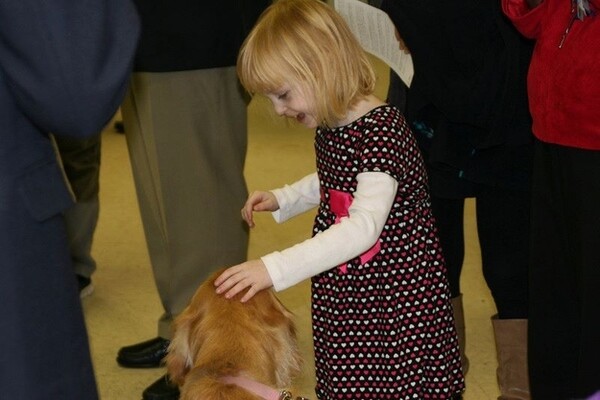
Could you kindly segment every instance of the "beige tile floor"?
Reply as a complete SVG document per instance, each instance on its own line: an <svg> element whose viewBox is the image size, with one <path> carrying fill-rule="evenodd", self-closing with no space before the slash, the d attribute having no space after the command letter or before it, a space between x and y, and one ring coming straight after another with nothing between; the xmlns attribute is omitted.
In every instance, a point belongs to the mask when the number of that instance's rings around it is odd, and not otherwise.
<svg viewBox="0 0 600 400"><path fill-rule="evenodd" d="M93 277L95 292L83 301L98 385L102 400L140 400L143 389L164 373L163 369L136 370L120 368L115 360L117 350L122 346L132 344L156 336L156 321L162 310L153 281L140 220L124 136L114 132L110 125L103 134L103 156L101 174L101 212L93 249L93 253L98 263L98 269ZM249 107L249 142L246 171L249 189L269 189L303 176L313 170L312 132L285 122L268 111L268 103L256 98ZM465 400L492 400L498 397L495 376L496 361L492 330L489 318L496 312L481 273L473 203L468 200L465 220L467 236L465 267L462 278L467 324L467 351L472 366L468 374ZM309 286L306 282L278 294L282 300L296 315L300 344L305 361L304 369L296 384L296 394L315 399L309 309ZM276 225L268 215L257 215L257 226L251 233L249 257L256 257L270 251L283 248L309 236L312 222L312 214L308 213L282 225ZM377 91L382 96L387 84L387 71L380 67L377 72L381 77Z"/></svg>

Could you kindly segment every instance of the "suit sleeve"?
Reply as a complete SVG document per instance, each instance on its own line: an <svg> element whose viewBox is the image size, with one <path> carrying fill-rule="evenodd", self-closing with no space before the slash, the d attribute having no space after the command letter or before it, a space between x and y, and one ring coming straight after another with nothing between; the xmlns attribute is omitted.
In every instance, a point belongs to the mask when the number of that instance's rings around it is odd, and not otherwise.
<svg viewBox="0 0 600 400"><path fill-rule="evenodd" d="M72 136L86 136L100 131L119 106L126 89L139 33L139 21L133 4L128 0L20 0L0 2L0 68L18 108L36 125L42 130Z"/></svg>

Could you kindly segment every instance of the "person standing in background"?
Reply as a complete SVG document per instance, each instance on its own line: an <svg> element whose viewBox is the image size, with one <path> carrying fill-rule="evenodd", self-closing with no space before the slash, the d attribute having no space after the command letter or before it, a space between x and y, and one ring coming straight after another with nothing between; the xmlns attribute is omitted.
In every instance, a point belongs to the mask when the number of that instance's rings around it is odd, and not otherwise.
<svg viewBox="0 0 600 400"><path fill-rule="evenodd" d="M530 185L533 151L533 138L528 108L525 77L532 51L532 43L521 36L503 15L498 0L467 0L445 4L431 1L383 0L380 7L389 14L413 59L416 74L404 98L398 78L392 79L389 102L406 101L406 117L413 129L425 158L429 177L433 211L446 261L454 311L461 346L464 372L468 371L469 363L465 351L466 337L460 277L464 258L464 203L466 198L475 198L477 227L481 251L483 275L499 312L492 319L498 361L497 376L501 399L529 399L527 356Z"/></svg>
<svg viewBox="0 0 600 400"><path fill-rule="evenodd" d="M229 298L243 292L240 301L246 301L259 291L272 287L279 292L311 277L311 309L316 381L316 397L322 400L407 399L458 400L465 389L444 264L431 211L424 163L414 138L400 110L383 102L374 95L376 76L369 59L343 18L330 7L317 0L278 0L263 15L244 43L238 59L238 74L248 93L264 95L271 101L275 113L315 130L315 172L273 191L253 191L240 212L250 227L255 226L254 212L269 212L280 223L316 207L312 237L288 248L228 268L214 281L217 292Z"/></svg>
<svg viewBox="0 0 600 400"><path fill-rule="evenodd" d="M158 334L156 338L120 348L116 360L122 367L135 368L159 367L167 351L173 319L186 307L199 284L219 267L239 263L247 258L248 230L239 215L239 209L248 195L243 173L247 142L247 98L237 79L235 64L240 45L257 18L270 2L266 0L202 2L195 0L138 0L136 4L142 20L142 34L129 91L121 109L142 221L155 281L164 311L158 322ZM178 390L165 375L144 391L143 399L178 399Z"/></svg>
<svg viewBox="0 0 600 400"><path fill-rule="evenodd" d="M71 257L79 289L80 297L84 298L92 293L94 289L91 278L96 269L96 262L91 253L94 235L99 217L99 181L101 157L101 134L97 134L86 139L58 136L54 137L59 153L62 165L76 200L75 204L65 212L65 217Z"/></svg>
<svg viewBox="0 0 600 400"><path fill-rule="evenodd" d="M69 255L68 241L63 213L74 204L63 174L49 132L79 138L91 137L103 128L118 108L125 91L139 32L139 22L133 5L128 0L54 0L50 2L20 0L0 2L0 255L0 347L0 397L4 399L46 400L51 399L96 400L98 396L79 296Z"/></svg>
<svg viewBox="0 0 600 400"><path fill-rule="evenodd" d="M533 119L533 131L536 138L533 168L530 297L529 363L532 397L536 400L565 400L587 398L600 388L600 297L598 293L600 276L600 165L600 0L502 0L503 10L522 34L536 41L528 76L529 103Z"/></svg>

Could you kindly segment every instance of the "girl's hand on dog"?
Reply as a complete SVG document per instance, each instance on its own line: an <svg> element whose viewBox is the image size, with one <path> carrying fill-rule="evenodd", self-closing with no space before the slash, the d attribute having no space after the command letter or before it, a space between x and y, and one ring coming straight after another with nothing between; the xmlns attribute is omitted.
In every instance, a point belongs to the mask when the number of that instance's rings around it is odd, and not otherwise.
<svg viewBox="0 0 600 400"><path fill-rule="evenodd" d="M223 294L228 299L230 299L247 288L247 291L242 298L240 302L245 302L251 299L257 292L272 287L273 284L265 265L261 260L251 260L226 269L215 281L216 291L217 294Z"/></svg>
<svg viewBox="0 0 600 400"><path fill-rule="evenodd" d="M242 217L252 229L255 225L253 218L253 211L269 211L273 212L279 209L279 205L275 196L270 192L260 191L256 191L251 193L243 207L241 211Z"/></svg>

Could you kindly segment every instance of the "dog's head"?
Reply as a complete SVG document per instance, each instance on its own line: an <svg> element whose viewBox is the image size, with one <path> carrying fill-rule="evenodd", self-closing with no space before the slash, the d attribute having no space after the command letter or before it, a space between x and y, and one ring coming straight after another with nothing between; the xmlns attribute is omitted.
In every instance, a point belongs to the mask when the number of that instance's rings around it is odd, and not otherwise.
<svg viewBox="0 0 600 400"><path fill-rule="evenodd" d="M258 293L250 300L244 303L240 303L241 294L230 300L216 294L214 282L223 270L212 275L199 287L187 308L176 319L174 325L174 334L166 360L169 375L173 381L181 386L186 382L186 376L190 371L194 370L190 377L205 377L213 379L229 375L246 374L261 382L281 388L289 386L294 376L299 372L301 363L296 338L296 333L292 315L277 298L271 290L264 290Z"/></svg>

